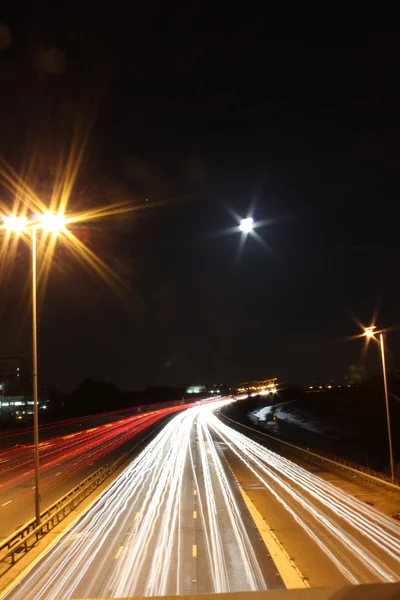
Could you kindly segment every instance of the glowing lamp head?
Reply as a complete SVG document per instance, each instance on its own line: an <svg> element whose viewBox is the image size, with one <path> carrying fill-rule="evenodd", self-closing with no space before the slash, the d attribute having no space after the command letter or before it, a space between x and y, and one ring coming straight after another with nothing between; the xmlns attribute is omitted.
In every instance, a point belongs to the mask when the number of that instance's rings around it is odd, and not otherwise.
<svg viewBox="0 0 400 600"><path fill-rule="evenodd" d="M57 234L64 229L66 224L65 217L62 213L57 213L47 212L39 219L40 226L44 231L50 233Z"/></svg>
<svg viewBox="0 0 400 600"><path fill-rule="evenodd" d="M241 219L239 227L240 231L244 232L245 233L249 233L253 230L254 222L253 218L251 217L247 217L249 218Z"/></svg>
<svg viewBox="0 0 400 600"><path fill-rule="evenodd" d="M9 215L11 216L4 216L3 218L4 226L7 231L11 233L12 232L18 234L22 233L25 229L27 220L25 216Z"/></svg>
<svg viewBox="0 0 400 600"><path fill-rule="evenodd" d="M374 329L377 327L373 326L371 326L366 328L365 328L364 332L364 336L365 336L370 339L371 338L374 336Z"/></svg>

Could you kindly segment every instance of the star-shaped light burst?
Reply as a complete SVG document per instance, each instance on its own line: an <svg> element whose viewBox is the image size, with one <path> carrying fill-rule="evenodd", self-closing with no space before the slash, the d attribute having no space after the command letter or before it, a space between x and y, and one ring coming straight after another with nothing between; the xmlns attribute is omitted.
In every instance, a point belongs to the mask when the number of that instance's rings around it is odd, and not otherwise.
<svg viewBox="0 0 400 600"><path fill-rule="evenodd" d="M46 285L55 249L57 243L62 243L78 260L83 266L95 271L112 288L126 299L130 292L125 284L111 268L98 256L79 239L79 230L75 226L86 224L91 221L124 212L132 211L134 207L115 204L77 213L65 214L61 211L55 212L47 210L41 214L37 213L28 217L24 214L17 214L13 211L11 215L4 214L0 216L0 232L4 230L0 255L2 259L2 265L5 269L10 268L15 257L18 239L31 243L31 234L30 229L35 228L39 234L38 241L38 252L40 259L38 272L39 278L42 282L42 286ZM71 231L71 226L76 231L77 235Z"/></svg>
<svg viewBox="0 0 400 600"><path fill-rule="evenodd" d="M66 219L65 215L61 212L53 213L49 211L44 214L40 219L39 217L40 226L45 233L52 233L53 235L57 235L66 228Z"/></svg>
<svg viewBox="0 0 400 600"><path fill-rule="evenodd" d="M258 242L263 248L271 253L271 249L265 241L256 230L264 226L271 224L272 221L267 219L261 220L254 220L254 214L255 208L254 203L246 217L241 216L230 206L224 206L237 224L218 233L218 235L225 235L241 233L235 263L239 260L242 254L247 238L250 236Z"/></svg>
<svg viewBox="0 0 400 600"><path fill-rule="evenodd" d="M38 262L38 277L43 292L46 285L56 245L61 242L85 268L97 274L129 305L136 299L134 293L109 265L79 239L79 226L88 224L89 222L121 214L149 208L149 203L134 206L130 201L100 206L74 213L68 209L77 169L66 168L56 176L53 186L53 193L47 206L30 185L7 163L1 158L0 163L0 182L15 197L12 209L0 200L0 263L3 275L10 271L15 262L19 239L30 245L31 241L31 229L35 228L38 232L37 251L40 258Z"/></svg>
<svg viewBox="0 0 400 600"><path fill-rule="evenodd" d="M245 233L249 233L253 231L254 227L254 220L252 217L248 217L240 220L239 230Z"/></svg>
<svg viewBox="0 0 400 600"><path fill-rule="evenodd" d="M375 333L376 326L368 326L370 327L366 327L363 334L366 338L370 339L374 337Z"/></svg>
<svg viewBox="0 0 400 600"><path fill-rule="evenodd" d="M23 232L26 228L27 220L24 215L18 216L20 215L11 214L13 215L5 216L3 218L3 225L5 230L9 233L13 232L19 234Z"/></svg>
<svg viewBox="0 0 400 600"><path fill-rule="evenodd" d="M364 343L362 349L360 359L360 363L363 364L366 358L369 346L371 342L380 345L380 335L395 331L400 331L400 325L395 325L388 327L378 329L373 323L377 322L378 318L378 306L376 306L374 312L371 325L365 325L356 317L350 313L349 315L352 321L357 325L358 333L336 339L337 344L357 340L364 339Z"/></svg>

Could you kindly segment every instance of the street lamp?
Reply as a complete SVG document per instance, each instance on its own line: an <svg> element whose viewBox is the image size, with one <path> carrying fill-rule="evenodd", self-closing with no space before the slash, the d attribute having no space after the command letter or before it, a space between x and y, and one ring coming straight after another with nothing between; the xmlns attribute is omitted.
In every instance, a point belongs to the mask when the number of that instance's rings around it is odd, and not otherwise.
<svg viewBox="0 0 400 600"><path fill-rule="evenodd" d="M375 339L379 343L381 352L381 360L383 377L386 408L387 423L388 433L389 453L390 457L391 477L392 484L394 482L394 465L393 454L392 441L391 428L390 417L389 402L387 382L386 366L385 349L384 336L382 332L379 333L379 342L375 335L376 326L371 326L364 329L364 336L370 339Z"/></svg>
<svg viewBox="0 0 400 600"><path fill-rule="evenodd" d="M245 233L249 233L253 231L254 227L254 220L251 216L247 218L241 219L239 227L240 231L244 232Z"/></svg>
<svg viewBox="0 0 400 600"><path fill-rule="evenodd" d="M376 329L376 326L372 326L365 328L364 332L364 336L365 336L370 339L374 337L374 329Z"/></svg>
<svg viewBox="0 0 400 600"><path fill-rule="evenodd" d="M54 236L61 232L65 227L66 222L64 214L60 212L58 213L48 212L39 217L39 227L43 229L46 233L52 233Z"/></svg>
<svg viewBox="0 0 400 600"><path fill-rule="evenodd" d="M13 232L19 234L23 232L26 228L27 220L25 216L10 215L3 218L4 226L7 232L11 233Z"/></svg>
<svg viewBox="0 0 400 600"><path fill-rule="evenodd" d="M35 515L36 525L39 525L41 520L40 511L40 481L39 458L39 430L38 407L38 377L37 344L37 229L41 228L44 232L51 233L55 236L61 231L65 229L65 216L61 213L56 213L48 212L43 215L37 216L29 224L26 216L22 216L12 215L3 217L4 226L7 232L19 235L24 232L29 232L31 236L31 280L32 302L32 352L33 356L32 365L33 400L34 412L34 459L35 481Z"/></svg>

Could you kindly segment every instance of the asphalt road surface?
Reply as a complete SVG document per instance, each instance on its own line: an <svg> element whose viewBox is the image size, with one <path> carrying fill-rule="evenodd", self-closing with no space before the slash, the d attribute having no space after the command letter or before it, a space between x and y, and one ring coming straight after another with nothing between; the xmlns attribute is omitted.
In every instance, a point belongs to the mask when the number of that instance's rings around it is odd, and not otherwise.
<svg viewBox="0 0 400 600"><path fill-rule="evenodd" d="M304 574L313 575L312 585L400 581L400 527L397 522L291 461L275 453L229 426L215 415L216 404L191 407L170 420L100 498L14 588L7 597L15 599L125 597L271 589L282 585L274 564L263 545L244 505L230 467L270 526L277 524L280 538L286 548L297 547L296 564Z"/></svg>
<svg viewBox="0 0 400 600"><path fill-rule="evenodd" d="M41 431L39 448L40 456L40 476L41 506L42 510L71 489L91 473L119 454L127 451L136 443L137 437L161 419L181 409L183 407L168 407L138 414L136 410L97 418L89 420L77 420ZM9 445L0 451L0 541L10 535L21 526L34 517L34 495L35 483L34 479L33 446L31 442L31 431L7 439ZM9 444L17 439L19 443Z"/></svg>
<svg viewBox="0 0 400 600"><path fill-rule="evenodd" d="M312 586L400 581L400 526L398 522L312 472L272 451L232 428L230 420L221 420L214 417L210 423L227 443L226 457L246 493L290 554L303 575L307 576ZM249 431L239 426L241 431Z"/></svg>
<svg viewBox="0 0 400 600"><path fill-rule="evenodd" d="M68 533L57 543L8 596L14 599L117 597L253 590L282 587L282 582L244 505L234 479L204 418L210 413L210 407L202 405L188 410L172 419Z"/></svg>

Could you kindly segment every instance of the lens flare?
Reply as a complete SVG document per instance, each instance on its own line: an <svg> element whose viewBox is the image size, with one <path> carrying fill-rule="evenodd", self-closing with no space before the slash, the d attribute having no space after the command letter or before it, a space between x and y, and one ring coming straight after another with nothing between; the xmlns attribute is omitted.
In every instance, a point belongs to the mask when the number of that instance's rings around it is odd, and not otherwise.
<svg viewBox="0 0 400 600"><path fill-rule="evenodd" d="M27 218L24 216L11 215L9 216L4 216L3 221L5 230L9 233L14 233L19 234L23 232L26 228L27 224Z"/></svg>
<svg viewBox="0 0 400 600"><path fill-rule="evenodd" d="M38 217L38 227L42 228L46 233L51 233L55 236L65 229L66 221L65 215L61 213L53 213L49 211L42 216Z"/></svg>

